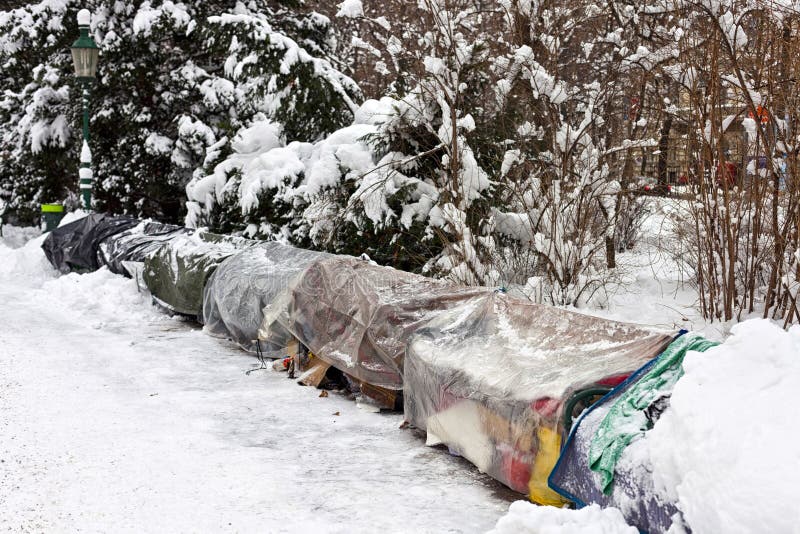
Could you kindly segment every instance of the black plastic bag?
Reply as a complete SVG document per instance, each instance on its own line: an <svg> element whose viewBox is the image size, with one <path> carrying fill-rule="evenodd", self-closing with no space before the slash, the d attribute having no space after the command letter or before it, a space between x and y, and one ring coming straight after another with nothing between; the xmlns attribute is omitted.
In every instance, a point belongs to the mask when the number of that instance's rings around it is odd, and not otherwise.
<svg viewBox="0 0 800 534"><path fill-rule="evenodd" d="M42 245L45 255L53 266L63 273L73 270L97 270L103 263L99 256L99 248L102 242L114 235L125 231L137 225L139 221L131 217L92 213L80 219L62 226L50 232Z"/></svg>

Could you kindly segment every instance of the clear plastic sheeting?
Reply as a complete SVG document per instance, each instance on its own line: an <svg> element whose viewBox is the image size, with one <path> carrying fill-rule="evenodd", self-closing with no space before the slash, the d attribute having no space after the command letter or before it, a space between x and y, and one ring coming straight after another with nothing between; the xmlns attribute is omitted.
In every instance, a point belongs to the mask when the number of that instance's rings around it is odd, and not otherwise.
<svg viewBox="0 0 800 534"><path fill-rule="evenodd" d="M55 229L49 233L42 246L46 256L52 265L62 273L66 273L72 270L96 270L102 265L101 244L106 240L137 225L139 221L130 217L93 213Z"/></svg>
<svg viewBox="0 0 800 534"><path fill-rule="evenodd" d="M266 356L284 356L283 350L292 338L290 333L276 325L272 328L268 340L261 341L258 347L258 331L264 319L265 310L269 313L277 296L287 291L294 281L312 262L333 257L329 254L301 249L274 242L266 242L239 252L223 261L213 274L204 291L203 316L206 331L215 336L230 338L247 351L261 350Z"/></svg>
<svg viewBox="0 0 800 534"><path fill-rule="evenodd" d="M258 338L268 342L275 331L287 330L317 357L355 379L372 386L394 390L403 389L402 369L406 342L412 333L442 311L456 306L466 301L486 296L491 290L484 288L463 288L441 281L376 265L368 261L342 256L316 262L309 266L279 298L265 316Z"/></svg>
<svg viewBox="0 0 800 534"><path fill-rule="evenodd" d="M559 456L566 410L579 410L652 358L667 346L673 336L632 325L601 319L565 310L531 303L494 292L442 313L410 338L406 352L404 372L404 409L406 421L427 432L428 445L444 444L453 452L466 458L484 472L541 504L559 505L565 501L548 487L547 479ZM585 399L574 408L570 400Z"/></svg>
<svg viewBox="0 0 800 534"><path fill-rule="evenodd" d="M241 250L258 243L255 241L203 232L187 235L179 235L162 244L153 254L145 259L142 277L148 289L159 304L174 312L195 317L202 320L203 291L207 281L219 265L226 259Z"/></svg>
<svg viewBox="0 0 800 534"><path fill-rule="evenodd" d="M125 262L142 262L157 251L163 243L172 239L178 235L192 233L194 230L174 225L166 224L148 220L141 222L136 226L125 231L114 235L104 241L100 246L100 259L113 273L131 276L129 270L125 268Z"/></svg>

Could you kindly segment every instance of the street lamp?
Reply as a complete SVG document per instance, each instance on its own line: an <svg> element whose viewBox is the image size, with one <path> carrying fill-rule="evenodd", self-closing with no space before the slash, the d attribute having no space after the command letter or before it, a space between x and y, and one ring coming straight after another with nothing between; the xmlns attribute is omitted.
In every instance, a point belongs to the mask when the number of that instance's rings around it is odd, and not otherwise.
<svg viewBox="0 0 800 534"><path fill-rule="evenodd" d="M79 182L85 210L91 210L91 196L93 177L91 166L91 152L89 148L89 100L91 83L95 80L96 69L98 64L99 50L98 46L89 34L91 17L91 13L87 9L83 9L78 12L77 17L80 34L78 39L71 45L71 50L76 78L82 85L83 131L83 141L80 160Z"/></svg>

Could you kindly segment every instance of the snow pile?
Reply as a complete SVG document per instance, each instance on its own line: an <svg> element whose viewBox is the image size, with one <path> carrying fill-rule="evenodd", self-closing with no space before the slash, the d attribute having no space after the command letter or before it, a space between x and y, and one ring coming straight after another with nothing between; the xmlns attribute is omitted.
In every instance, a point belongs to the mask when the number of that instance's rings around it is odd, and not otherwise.
<svg viewBox="0 0 800 534"><path fill-rule="evenodd" d="M43 283L41 290L49 303L55 306L60 306L74 316L85 318L92 328L107 328L111 323L137 321L146 321L157 318L168 318L150 305L149 293L139 292L136 281L113 274L104 267L97 271L85 274L71 273Z"/></svg>
<svg viewBox="0 0 800 534"><path fill-rule="evenodd" d="M52 266L46 258L41 246L48 234L41 234L41 229L37 227L17 227L6 224L3 228L3 235L0 239L0 281L11 281L25 287L38 288L46 281L58 276L58 272ZM65 215L58 226L62 226L88 215L84 210L76 210Z"/></svg>
<svg viewBox="0 0 800 534"><path fill-rule="evenodd" d="M42 234L41 229L34 227L20 227L12 225L3 225L0 231L0 243L12 249L21 247L30 240L35 238ZM2 201L0 198L0 212L2 209Z"/></svg>
<svg viewBox="0 0 800 534"><path fill-rule="evenodd" d="M794 532L800 522L800 509L796 504L797 488L800 484L800 449L796 446L800 435L800 423L788 416L796 393L800 388L800 326L795 326L787 332L767 320L748 320L732 328L732 336L723 344L704 353L689 353L684 362L685 375L676 384L670 406L646 438L652 462L656 487L678 503L688 524L696 534L720 532Z"/></svg>
<svg viewBox="0 0 800 534"><path fill-rule="evenodd" d="M15 231L0 239L0 281L6 281L29 287L40 287L44 281L57 277L58 273L47 260L41 247L46 235L39 236L16 248L11 247L17 243L20 237L19 233Z"/></svg>
<svg viewBox="0 0 800 534"><path fill-rule="evenodd" d="M639 530L626 524L621 512L614 508L602 509L597 505L593 505L577 510L563 509L546 506L538 506L526 501L518 501L511 504L508 514L500 519L490 534L637 534Z"/></svg>
<svg viewBox="0 0 800 534"><path fill-rule="evenodd" d="M48 306L63 308L72 316L85 317L91 320L115 318L126 321L137 314L142 319L152 318L156 313L149 303L149 299L145 293L139 293L136 281L111 274L105 267L92 273L80 275L75 272L62 277L49 263L41 246L48 234L40 235L15 248L11 247L31 235L40 231L36 228L18 228L6 226L0 242L0 282L11 284L29 289L29 299L47 302ZM62 222L62 225L82 217L85 213L69 213ZM91 324L98 328L104 326L106 322Z"/></svg>

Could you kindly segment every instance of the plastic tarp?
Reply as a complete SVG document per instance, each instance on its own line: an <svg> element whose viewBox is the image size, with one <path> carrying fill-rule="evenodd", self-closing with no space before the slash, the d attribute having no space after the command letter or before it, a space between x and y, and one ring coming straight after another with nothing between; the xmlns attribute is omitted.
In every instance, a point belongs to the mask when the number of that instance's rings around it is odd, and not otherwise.
<svg viewBox="0 0 800 534"><path fill-rule="evenodd" d="M267 342L278 327L290 333L317 357L355 379L370 385L391 390L403 389L402 369L406 342L412 333L443 310L451 308L467 300L478 298L492 292L485 288L464 288L414 274L376 265L368 261L345 256L339 256L312 263L276 301L265 317L258 338Z"/></svg>
<svg viewBox="0 0 800 534"><path fill-rule="evenodd" d="M101 244L107 239L114 235L125 231L137 225L139 220L125 216L112 216L105 214L92 213L82 218L55 229L49 233L42 246L46 256L52 265L60 271L64 273L74 269L81 270L96 270L103 264L99 249Z"/></svg>
<svg viewBox="0 0 800 534"><path fill-rule="evenodd" d="M266 242L239 252L223 261L216 270L205 287L203 305L203 321L206 331L218 337L228 337L248 351L260 351L267 356L283 356L292 335L275 325L269 335L269 340L261 341L258 347L258 331L264 319L265 309L268 313L277 296L285 292L296 278L313 262L333 257L329 254L301 249L274 242Z"/></svg>
<svg viewBox="0 0 800 534"><path fill-rule="evenodd" d="M652 534L667 533L680 513L677 504L666 495L657 490L647 456L636 449L644 441L632 441L622 452L614 467L614 479L609 492L604 490L607 486L603 474L592 470L590 464L590 451L597 442L600 431L620 406L620 402L626 402L634 393L639 401L644 381L651 377L663 359L671 350L685 348L705 350L716 343L705 342L705 346L685 343L699 340L688 336L682 336L675 341L663 355L647 363L634 373L631 377L583 414L573 427L549 481L552 488L581 507L596 503L603 507L618 507L629 524ZM639 434L644 423L651 427L666 407L673 383L667 390L659 389L654 396L650 386L645 387L645 396L649 397L640 414L633 414L632 421L626 421L620 431L632 431Z"/></svg>
<svg viewBox="0 0 800 534"><path fill-rule="evenodd" d="M182 234L192 233L194 230L174 225L166 224L148 220L141 222L137 225L123 232L113 235L100 244L101 259L113 273L130 276L131 274L125 267L126 262L142 262L157 251L162 244Z"/></svg>
<svg viewBox="0 0 800 534"><path fill-rule="evenodd" d="M595 435L589 454L590 468L599 474L602 481L601 488L605 494L610 493L613 483L615 469L620 457L632 441L642 436L653 424L653 414L661 414L661 405L667 402L676 383L683 374L683 360L689 351L704 352L719 343L707 340L696 334L686 334L674 341L658 358L652 368L615 402Z"/></svg>
<svg viewBox="0 0 800 534"><path fill-rule="evenodd" d="M566 310L535 304L498 293L494 293L443 313L409 339L405 360L404 408L406 421L427 432L428 445L444 444L494 478L542 504L560 505L566 502L547 486L547 479L560 454L566 406L573 394L601 385L616 384L664 349L671 339L670 335L627 324L597 318Z"/></svg>
<svg viewBox="0 0 800 534"><path fill-rule="evenodd" d="M242 249L255 245L257 241L202 232L177 236L165 242L150 256L145 258L142 279L156 301L168 309L181 314L193 316L202 320L203 291L207 281L217 267L226 259Z"/></svg>

